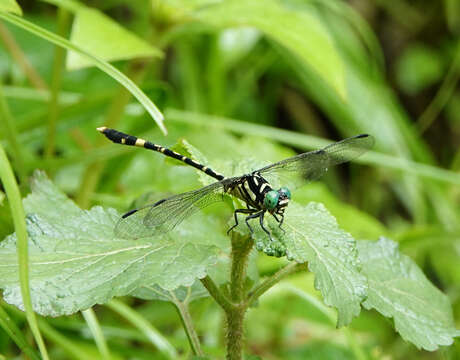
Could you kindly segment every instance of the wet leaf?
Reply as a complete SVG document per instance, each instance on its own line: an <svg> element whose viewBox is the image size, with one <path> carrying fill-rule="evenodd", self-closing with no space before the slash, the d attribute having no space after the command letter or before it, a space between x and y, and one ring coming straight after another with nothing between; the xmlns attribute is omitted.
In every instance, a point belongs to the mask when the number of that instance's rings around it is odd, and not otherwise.
<svg viewBox="0 0 460 360"><path fill-rule="evenodd" d="M368 278L369 287L368 292L368 298L362 304L368 309L375 309L383 315L394 319L395 327L404 339L413 343L419 348L432 351L438 349L438 345L450 345L453 341L453 337L460 336L460 331L455 329L451 307L448 297L438 290L425 276L418 266L408 257L399 253L397 243L382 237L377 242L365 241L358 241L359 256L363 267L362 271Z"/></svg>
<svg viewBox="0 0 460 360"><path fill-rule="evenodd" d="M72 313L89 307L97 303L104 303L114 296L128 295L144 285L156 284L164 289L171 290L181 286L191 286L197 278L204 277L208 269L216 263L219 254L229 241L210 216L198 216L185 222L176 230L163 237L134 240L116 239L113 234L113 229L120 215L114 209L104 209L98 206L86 211L80 209L51 183L43 173L37 173L32 185L32 193L24 201L27 218L29 241L30 283L34 308L39 314L55 316ZM10 303L22 308L22 302L19 285L15 235L13 234L0 244L0 287L4 289L4 299Z"/></svg>

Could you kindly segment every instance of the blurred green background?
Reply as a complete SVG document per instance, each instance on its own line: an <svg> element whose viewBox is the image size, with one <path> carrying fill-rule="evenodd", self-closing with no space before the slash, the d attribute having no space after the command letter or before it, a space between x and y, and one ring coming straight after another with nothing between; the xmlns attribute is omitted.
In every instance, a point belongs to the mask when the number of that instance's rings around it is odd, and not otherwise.
<svg viewBox="0 0 460 360"><path fill-rule="evenodd" d="M46 1L19 1L26 20L70 39L88 52L110 62L134 81L165 115L166 137L139 103L117 82L87 61L5 21L0 21L1 141L10 156L24 196L28 191L27 179L35 169L42 169L84 209L97 204L127 211L140 196L144 199L159 193L176 193L200 187L195 171L165 161L160 155L110 144L94 128L106 125L171 147L184 138L213 162L252 158L272 162L322 145L360 133L371 133L376 139L375 151L360 159L360 165L346 165L332 171L321 183L311 184L294 195L298 201L322 201L339 223L357 239L375 240L383 234L399 242L401 252L413 258L433 283L451 298L457 327L460 323L460 146L460 3L455 0L432 1L332 0L239 1L173 0L107 0L75 2L52 0ZM267 359L354 359L343 334L300 297L288 290L269 293L248 316L246 331L247 351ZM350 326L360 344L376 359L460 359L460 342L434 352L419 351L396 335L391 321L373 312L364 311ZM144 335L106 306L96 306L96 312L114 359L163 359ZM84 358L77 349L99 356L82 315L45 320L52 330L43 330L53 359ZM157 301L146 302L130 298L123 301L154 325L185 357L189 351L187 339L173 304ZM223 357L223 320L218 308L208 298L193 302L191 312L207 353ZM0 191L0 238L14 231L8 205ZM0 353L7 358L23 358L10 337L0 329ZM273 273L284 261L263 256L257 260L261 276ZM27 335L28 331L23 315L4 304L6 309ZM300 275L305 292L313 292L312 275Z"/></svg>

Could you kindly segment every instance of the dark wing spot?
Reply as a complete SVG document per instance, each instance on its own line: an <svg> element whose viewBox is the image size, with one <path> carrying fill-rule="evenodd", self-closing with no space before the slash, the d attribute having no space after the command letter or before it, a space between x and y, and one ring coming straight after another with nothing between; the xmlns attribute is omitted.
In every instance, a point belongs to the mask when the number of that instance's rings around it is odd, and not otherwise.
<svg viewBox="0 0 460 360"><path fill-rule="evenodd" d="M124 214L122 216L123 219L133 214L138 211L138 209L135 209L131 210Z"/></svg>

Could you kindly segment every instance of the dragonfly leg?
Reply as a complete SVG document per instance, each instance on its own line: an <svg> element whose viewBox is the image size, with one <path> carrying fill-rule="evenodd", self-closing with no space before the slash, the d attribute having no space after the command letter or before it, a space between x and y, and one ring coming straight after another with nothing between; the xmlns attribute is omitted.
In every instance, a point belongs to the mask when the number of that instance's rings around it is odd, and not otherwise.
<svg viewBox="0 0 460 360"><path fill-rule="evenodd" d="M281 215L281 221L279 223L279 228L283 231L284 235L286 233L284 229L281 227L284 221L284 215L285 214Z"/></svg>
<svg viewBox="0 0 460 360"><path fill-rule="evenodd" d="M246 225L247 225L251 233L252 234L253 234L253 230L251 226L249 225L248 220L253 219L258 217L263 216L263 215L265 211L263 210L258 212L257 212L250 215L245 218Z"/></svg>
<svg viewBox="0 0 460 360"><path fill-rule="evenodd" d="M281 220L279 219L278 218L275 214L272 214L272 215L279 224L279 228L283 231L284 235L286 233L284 229L280 226L283 224L284 219L284 215L281 215Z"/></svg>
<svg viewBox="0 0 460 360"><path fill-rule="evenodd" d="M260 225L263 230L269 237L270 241L274 241L271 236L271 234L264 226L263 222L264 216L264 212L262 212L261 214L260 212L259 219Z"/></svg>
<svg viewBox="0 0 460 360"><path fill-rule="evenodd" d="M237 214L239 213L246 214L253 214L256 210L247 208L249 209L237 209L234 211L234 215L235 223L232 227L229 228L227 232L227 236L239 223L238 222Z"/></svg>

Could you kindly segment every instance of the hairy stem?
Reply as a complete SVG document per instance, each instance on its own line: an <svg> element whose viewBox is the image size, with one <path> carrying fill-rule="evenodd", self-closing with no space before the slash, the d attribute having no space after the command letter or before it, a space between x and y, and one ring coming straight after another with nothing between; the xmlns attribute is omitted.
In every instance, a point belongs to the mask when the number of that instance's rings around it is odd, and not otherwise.
<svg viewBox="0 0 460 360"><path fill-rule="evenodd" d="M243 306L239 306L226 313L227 325L227 360L242 360L243 340L243 329L244 319L246 308Z"/></svg>
<svg viewBox="0 0 460 360"><path fill-rule="evenodd" d="M245 301L244 287L246 278L246 270L249 254L253 245L253 241L248 237L242 237L234 232L232 235L232 256L230 292L232 303L231 308L226 311L227 329L227 360L242 360L243 338L243 328L244 318L247 307Z"/></svg>
<svg viewBox="0 0 460 360"><path fill-rule="evenodd" d="M206 278L200 279L200 280L203 285L218 304L226 311L230 311L231 309L231 304L228 299L224 296L217 286L209 276L204 277Z"/></svg>
<svg viewBox="0 0 460 360"><path fill-rule="evenodd" d="M244 300L244 285L246 277L246 271L248 256L251 250L253 245L253 241L247 237L242 237L233 232L232 241L232 256L230 292L232 301L237 304Z"/></svg>

